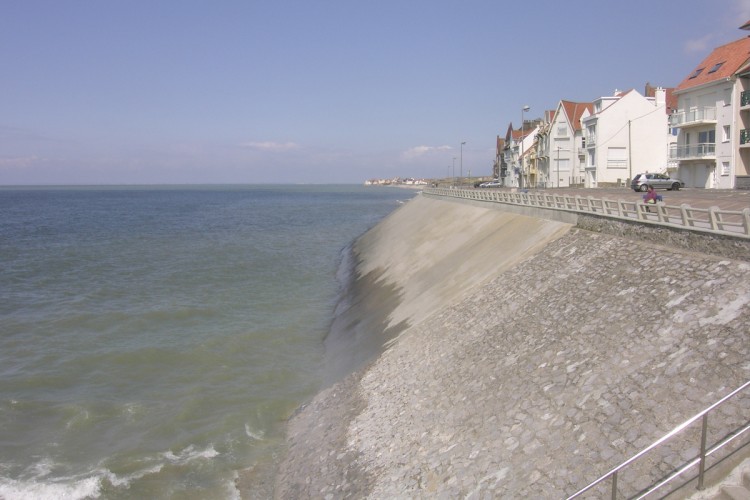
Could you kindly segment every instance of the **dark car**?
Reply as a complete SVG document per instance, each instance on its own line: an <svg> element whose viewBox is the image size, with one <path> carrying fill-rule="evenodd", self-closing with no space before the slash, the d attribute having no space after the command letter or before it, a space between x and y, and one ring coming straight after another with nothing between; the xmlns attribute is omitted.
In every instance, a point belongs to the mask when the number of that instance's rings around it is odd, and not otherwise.
<svg viewBox="0 0 750 500"><path fill-rule="evenodd" d="M641 173L634 176L630 187L637 192L639 191L644 192L648 190L648 186L651 186L656 189L678 190L686 185L680 180L669 176L665 174L653 173Z"/></svg>

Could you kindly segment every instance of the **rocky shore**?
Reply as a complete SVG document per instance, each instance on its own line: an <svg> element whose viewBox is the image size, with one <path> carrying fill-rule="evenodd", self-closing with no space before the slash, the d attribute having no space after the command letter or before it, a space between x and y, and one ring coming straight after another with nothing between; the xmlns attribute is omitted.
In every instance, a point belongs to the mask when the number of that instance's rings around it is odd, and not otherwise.
<svg viewBox="0 0 750 500"><path fill-rule="evenodd" d="M357 241L360 278L399 297L382 310L384 325L397 335L378 359L318 394L289 423L288 450L271 489L277 498L560 498L579 489L750 378L750 264L744 261L583 230L567 224L418 196ZM665 472L659 462L676 465L695 453L695 430L688 430L684 438L620 476L618 483L625 494L632 494ZM750 397L722 410L716 432L748 420Z"/></svg>

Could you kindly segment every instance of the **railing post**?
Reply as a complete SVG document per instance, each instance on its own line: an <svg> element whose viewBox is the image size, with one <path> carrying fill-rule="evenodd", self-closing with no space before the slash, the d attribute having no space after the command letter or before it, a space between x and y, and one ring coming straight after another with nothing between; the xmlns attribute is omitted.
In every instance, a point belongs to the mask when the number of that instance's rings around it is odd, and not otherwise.
<svg viewBox="0 0 750 500"><path fill-rule="evenodd" d="M708 210L710 225L712 230L719 230L719 217L716 212L720 209L715 206L711 206Z"/></svg>
<svg viewBox="0 0 750 500"><path fill-rule="evenodd" d="M616 500L617 490L617 481L618 473L616 470L612 475L612 483L611 498L612 500Z"/></svg>
<svg viewBox="0 0 750 500"><path fill-rule="evenodd" d="M681 204L680 206L680 210L682 222L683 227L688 227L693 225L691 224L688 216L688 212L690 208L690 206L686 204Z"/></svg>
<svg viewBox="0 0 750 500"><path fill-rule="evenodd" d="M665 222L666 219L665 214L665 206L661 204L657 203L653 206L655 206L657 214L658 220L661 223Z"/></svg>
<svg viewBox="0 0 750 500"><path fill-rule="evenodd" d="M702 420L701 440L700 449L700 457L699 472L697 490L704 490L704 475L705 471L706 451L707 427L708 413L703 415Z"/></svg>
<svg viewBox="0 0 750 500"><path fill-rule="evenodd" d="M750 236L750 208L744 208L742 212L743 218L743 220L744 234Z"/></svg>

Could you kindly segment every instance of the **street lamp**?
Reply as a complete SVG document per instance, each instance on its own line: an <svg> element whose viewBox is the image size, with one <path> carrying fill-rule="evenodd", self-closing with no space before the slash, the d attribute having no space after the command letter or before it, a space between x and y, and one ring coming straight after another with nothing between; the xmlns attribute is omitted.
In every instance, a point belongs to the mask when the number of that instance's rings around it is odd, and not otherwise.
<svg viewBox="0 0 750 500"><path fill-rule="evenodd" d="M530 105L526 105L522 107L522 123L521 144L519 160L519 165L521 173L523 173L523 146L525 127L524 117L524 113L530 110Z"/></svg>
<svg viewBox="0 0 750 500"><path fill-rule="evenodd" d="M460 171L461 183L463 182L463 178L462 161L462 152L464 144L466 144L466 141L462 141L464 142L461 142L460 153Z"/></svg>

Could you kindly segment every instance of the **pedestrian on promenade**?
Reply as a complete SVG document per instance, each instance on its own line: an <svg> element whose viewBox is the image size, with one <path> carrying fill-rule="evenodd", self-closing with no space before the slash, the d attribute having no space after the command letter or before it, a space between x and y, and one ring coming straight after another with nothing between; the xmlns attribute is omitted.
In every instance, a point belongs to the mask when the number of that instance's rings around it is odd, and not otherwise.
<svg viewBox="0 0 750 500"><path fill-rule="evenodd" d="M653 186L649 185L647 193L643 197L644 203L646 203L645 211L651 212L649 205L656 204L659 198Z"/></svg>

